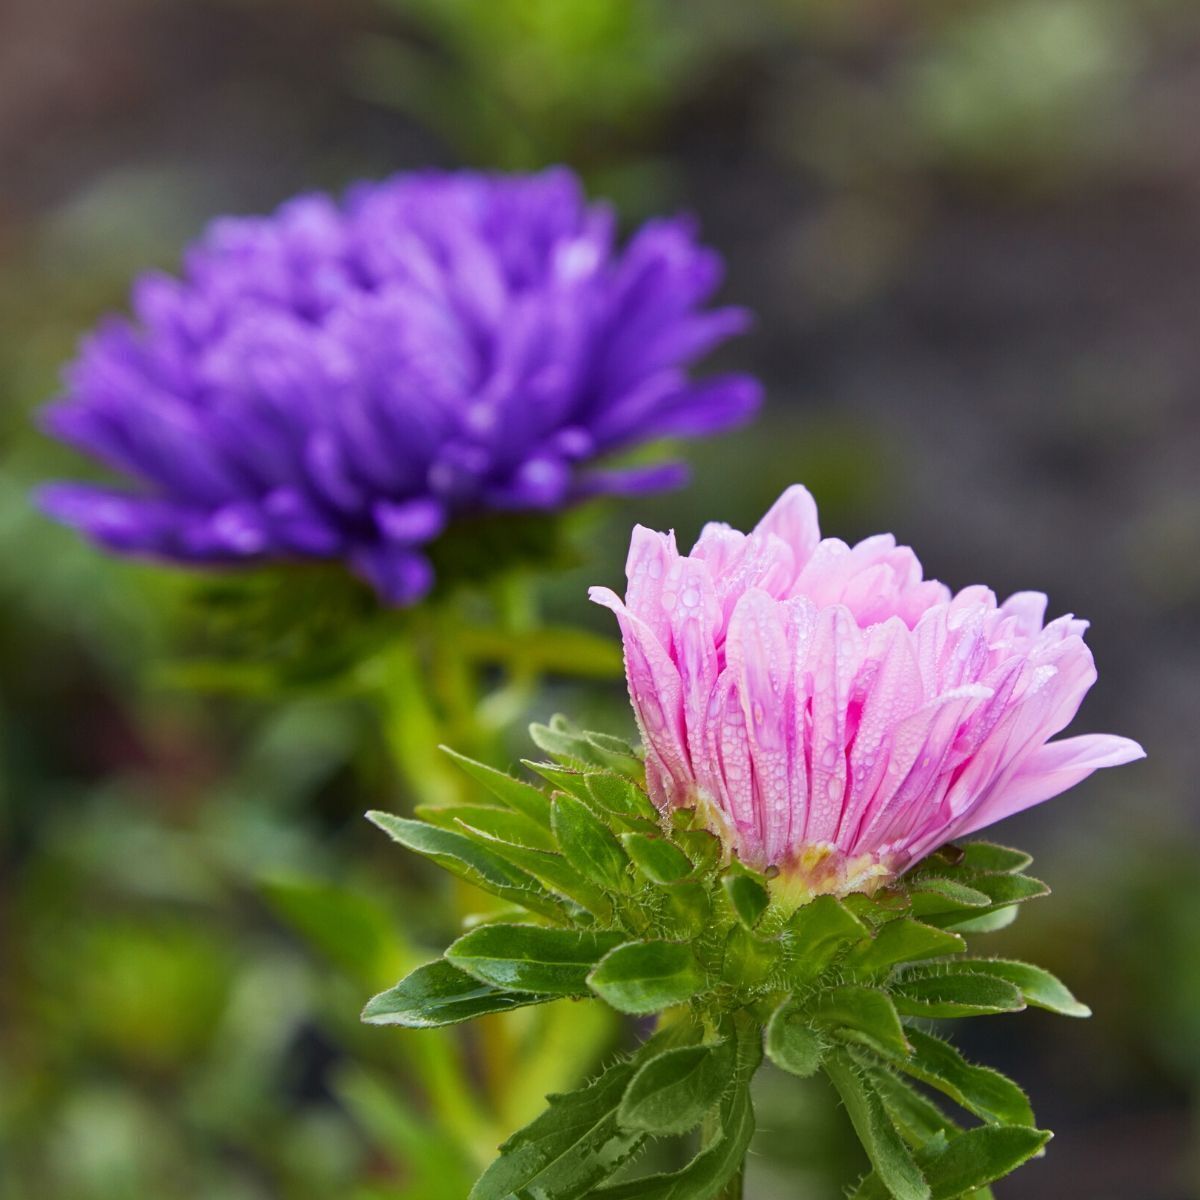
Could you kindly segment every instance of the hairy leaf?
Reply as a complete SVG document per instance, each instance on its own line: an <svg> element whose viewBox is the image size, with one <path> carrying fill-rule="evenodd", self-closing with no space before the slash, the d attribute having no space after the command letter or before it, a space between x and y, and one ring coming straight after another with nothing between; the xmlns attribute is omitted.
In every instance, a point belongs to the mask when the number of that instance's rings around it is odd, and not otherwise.
<svg viewBox="0 0 1200 1200"><path fill-rule="evenodd" d="M824 1040L812 1023L812 1019L795 1000L788 999L777 1007L767 1025L765 1040L766 1055L773 1063L792 1074L802 1077L812 1076L820 1066L825 1048Z"/></svg>
<svg viewBox="0 0 1200 1200"><path fill-rule="evenodd" d="M550 798L539 788L463 755L446 746L441 746L442 750L466 773L486 788L507 806L548 830L550 821Z"/></svg>
<svg viewBox="0 0 1200 1200"><path fill-rule="evenodd" d="M968 1063L954 1047L941 1039L911 1027L906 1031L914 1052L910 1057L897 1060L898 1066L906 1072L941 1091L963 1107L990 1123L1033 1126L1035 1121L1028 1099L1019 1086L997 1071Z"/></svg>
<svg viewBox="0 0 1200 1200"><path fill-rule="evenodd" d="M841 1098L861 1143L876 1173L894 1200L931 1200L930 1187L909 1150L893 1124L880 1097L871 1084L870 1077L861 1072L848 1054L835 1052L825 1061L825 1070Z"/></svg>
<svg viewBox="0 0 1200 1200"><path fill-rule="evenodd" d="M1007 980L965 969L955 969L956 964L925 968L919 967L909 969L893 987L892 994L897 1010L905 1015L935 1018L961 1017L1020 1011L1026 1006L1019 989Z"/></svg>
<svg viewBox="0 0 1200 1200"><path fill-rule="evenodd" d="M813 1021L819 1026L877 1049L884 1055L906 1057L910 1049L895 1006L889 996L881 990L858 985L848 985L820 993L809 1009Z"/></svg>
<svg viewBox="0 0 1200 1200"><path fill-rule="evenodd" d="M628 832L620 835L621 842L630 858L641 872L654 883L665 885L677 882L692 873L693 867L691 862L682 850L664 838L639 832Z"/></svg>
<svg viewBox="0 0 1200 1200"><path fill-rule="evenodd" d="M482 982L442 959L417 968L393 987L373 997L363 1010L362 1020L371 1024L392 1024L413 1028L424 1028L453 1024L496 1012L548 1001L552 996L510 991Z"/></svg>
<svg viewBox="0 0 1200 1200"><path fill-rule="evenodd" d="M571 865L593 883L612 891L623 891L628 883L629 859L611 830L581 800L566 794L558 794L552 800L552 826L563 855Z"/></svg>
<svg viewBox="0 0 1200 1200"><path fill-rule="evenodd" d="M568 930L529 925L487 924L472 930L455 941L444 953L447 961L485 983L512 990L578 996L587 994L587 976L601 958L623 940L623 934L613 931Z"/></svg>
<svg viewBox="0 0 1200 1200"><path fill-rule="evenodd" d="M1021 961L1001 959L972 959L964 960L963 966L974 972L993 976L1007 981L1017 987L1028 1004L1065 1016L1084 1018L1091 1016L1090 1008L1078 1001L1064 984L1052 974L1044 969Z"/></svg>
<svg viewBox="0 0 1200 1200"><path fill-rule="evenodd" d="M561 918L563 911L559 903L534 878L510 864L490 849L482 846L464 834L439 828L425 822L407 819L379 811L367 813L368 819L405 847L429 858L445 869L506 900L544 914Z"/></svg>
<svg viewBox="0 0 1200 1200"><path fill-rule="evenodd" d="M610 951L590 975L587 982L593 991L619 1011L635 1015L654 1013L686 1001L707 988L706 978L689 945L677 942L629 942Z"/></svg>
<svg viewBox="0 0 1200 1200"><path fill-rule="evenodd" d="M868 975L878 974L898 964L959 953L965 950L965 942L957 935L925 924L911 918L899 918L883 925L871 940L855 947L843 962L845 969L855 974Z"/></svg>
<svg viewBox="0 0 1200 1200"><path fill-rule="evenodd" d="M637 1151L646 1134L620 1127L617 1120L618 1105L635 1070L634 1062L620 1062L607 1068L595 1081L576 1091L549 1097L549 1108L500 1146L500 1155L473 1186L468 1200L526 1200L531 1197L577 1200L607 1179Z"/></svg>
<svg viewBox="0 0 1200 1200"><path fill-rule="evenodd" d="M736 1051L733 1041L727 1039L714 1042L668 1049L643 1064L632 1080L621 1103L618 1118L623 1126L656 1135L682 1134L698 1125L708 1111L718 1102L733 1079L736 1065Z"/></svg>

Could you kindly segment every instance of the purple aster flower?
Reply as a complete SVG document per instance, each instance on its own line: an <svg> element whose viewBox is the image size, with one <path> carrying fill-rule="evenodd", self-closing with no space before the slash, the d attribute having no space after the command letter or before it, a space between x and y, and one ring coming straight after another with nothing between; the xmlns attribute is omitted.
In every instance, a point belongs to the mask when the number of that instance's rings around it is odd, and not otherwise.
<svg viewBox="0 0 1200 1200"><path fill-rule="evenodd" d="M389 603L409 604L430 588L434 573L424 549L459 515L495 511L550 511L596 494L631 494L674 485L683 477L679 463L623 470L597 465L604 456L662 436L711 434L747 418L759 403L759 387L744 375L689 379L688 364L748 324L744 309L703 307L721 281L721 259L698 243L688 219L652 220L618 248L611 209L587 202L575 177L563 168L529 177L424 171L350 189L342 202L318 193L293 199L268 218L221 218L186 255L182 279L145 274L132 290L136 322L114 317L86 340L66 379L66 395L44 413L45 429L130 478L126 488L57 483L39 495L45 511L115 551L204 564L312 557L346 559Z"/></svg>

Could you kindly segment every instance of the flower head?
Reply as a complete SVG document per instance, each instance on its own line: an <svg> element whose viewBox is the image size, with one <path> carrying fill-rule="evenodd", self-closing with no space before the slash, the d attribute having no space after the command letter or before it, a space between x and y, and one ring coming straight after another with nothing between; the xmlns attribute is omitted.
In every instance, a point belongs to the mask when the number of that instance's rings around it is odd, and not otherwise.
<svg viewBox="0 0 1200 1200"><path fill-rule="evenodd" d="M758 868L776 868L800 892L849 892L886 881L946 842L975 831L1070 788L1095 770L1144 756L1137 742L1105 734L1048 741L1070 722L1096 676L1082 621L1066 615L1044 625L1045 595L1025 591L1000 603L989 589L976 585L953 595L942 583L925 579L913 551L883 534L854 545L820 536L815 503L804 487L790 487L749 536L717 523L706 526L689 556L678 553L673 536L636 527L627 564L628 591L624 603L607 588L593 588L591 598L615 611L622 629L630 694L646 748L648 785L659 809L696 805L742 860Z"/></svg>
<svg viewBox="0 0 1200 1200"><path fill-rule="evenodd" d="M136 322L112 319L88 339L67 375L65 396L45 413L46 429L130 478L128 489L62 484L43 490L45 510L114 550L200 563L307 557L347 559L390 603L410 603L431 586L433 570L423 550L457 515L497 510L547 511L597 493L632 493L671 485L681 478L677 463L632 470L597 469L596 458L660 436L711 434L747 417L758 404L758 387L744 375L690 381L686 366L747 323L742 309L703 309L721 278L720 258L697 244L691 224L684 219L651 221L618 249L609 208L587 204L575 176L561 169L523 178L429 171L356 187L340 202L319 193L295 198L269 217L219 219L186 257L182 279L146 274L132 291Z"/></svg>

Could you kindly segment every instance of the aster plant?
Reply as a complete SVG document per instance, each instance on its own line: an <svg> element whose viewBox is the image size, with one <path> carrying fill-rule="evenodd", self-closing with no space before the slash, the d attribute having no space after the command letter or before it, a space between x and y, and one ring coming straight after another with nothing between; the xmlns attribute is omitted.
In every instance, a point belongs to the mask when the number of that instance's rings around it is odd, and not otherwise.
<svg viewBox="0 0 1200 1200"><path fill-rule="evenodd" d="M501 514L547 516L596 495L641 493L680 482L679 463L613 466L611 456L656 439L714 433L745 419L758 406L758 387L744 375L692 379L689 364L747 324L743 309L706 307L722 276L719 257L697 243L691 220L652 220L619 244L610 208L588 202L571 172L557 169L525 177L427 171L354 187L340 200L318 193L292 199L270 217L221 218L186 255L182 278L145 274L132 289L135 320L112 318L90 337L67 373L65 395L43 414L44 428L122 475L121 485L59 483L41 491L46 512L116 552L208 566L311 559L343 561L390 605L410 605L433 587L438 547L467 523L466 575L483 575L515 537L479 538L478 518ZM446 561L462 565L462 548Z"/></svg>
<svg viewBox="0 0 1200 1200"><path fill-rule="evenodd" d="M1142 757L1137 743L1104 734L1049 740L1069 723L1096 675L1080 621L1067 616L1043 625L1045 597L1023 592L1002 603L980 586L953 595L888 535L854 545L820 537L812 497L791 488L749 536L712 524L685 557L669 535L635 531L624 601L602 588L592 594L620 619L631 698L644 745L637 749L558 719L531 732L548 759L529 763L541 787L456 756L479 790L469 803L425 808L416 821L376 812L370 818L397 841L500 898L508 908L474 924L442 954L369 1002L363 1016L372 1023L431 1028L565 997L602 1002L622 1013L658 1020L653 1036L579 1090L551 1097L544 1113L511 1137L474 1187L471 1200L675 1200L741 1196L744 1160L755 1128L749 1083L764 1057L798 1077L824 1072L843 1103L872 1167L851 1191L855 1200L935 1200L990 1196L989 1185L1041 1151L1047 1141L1021 1088L994 1070L970 1063L929 1023L1040 1007L1070 1017L1089 1013L1051 973L1028 963L975 953L975 939L1006 925L1047 887L1027 874L1029 855L969 835L1068 788L1097 769ZM693 1158L673 1173L638 1175L634 1160L647 1142L698 1131Z"/></svg>

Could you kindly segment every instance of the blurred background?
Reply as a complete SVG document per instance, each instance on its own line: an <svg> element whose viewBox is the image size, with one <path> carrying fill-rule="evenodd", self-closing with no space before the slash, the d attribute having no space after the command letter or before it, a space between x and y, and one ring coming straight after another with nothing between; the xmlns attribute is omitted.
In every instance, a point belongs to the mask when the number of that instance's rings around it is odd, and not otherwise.
<svg viewBox="0 0 1200 1200"><path fill-rule="evenodd" d="M587 583L618 584L633 520L693 537L708 517L748 527L787 483L802 479L816 492L826 530L851 540L886 528L917 547L928 572L951 583L1049 591L1052 611L1088 616L1101 677L1076 726L1141 739L1148 762L1093 778L1068 797L1008 822L997 836L1032 850L1056 894L993 943L1055 969L1097 1013L1079 1024L1035 1012L962 1030L966 1049L1022 1080L1056 1143L997 1194L1027 1200L1196 1200L1200 1195L1200 705L1200 340L1195 327L1200 276L1200 7L1182 0L690 0L76 0L4 0L0 7L0 1055L0 1196L4 1200L393 1199L465 1195L464 1165L431 1133L429 1096L405 1085L425 1035L359 1027L359 1006L445 937L425 892L439 883L360 819L366 807L406 807L376 724L353 699L304 694L275 705L197 695L163 677L178 634L178 577L102 557L30 511L29 485L78 465L30 427L82 331L123 300L136 270L172 265L210 216L267 210L294 192L428 164L524 168L565 161L633 220L689 208L730 264L725 297L758 310L758 329L722 356L763 376L769 403L753 429L695 449L692 489L611 509L591 531L588 563L549 580L543 601L557 621L616 635L585 600ZM748 1194L754 1200L834 1200L860 1164L828 1094L764 1072ZM539 692L529 719L568 705L617 732L630 726L618 679L578 696L566 681ZM516 721L511 756L529 753Z"/></svg>

